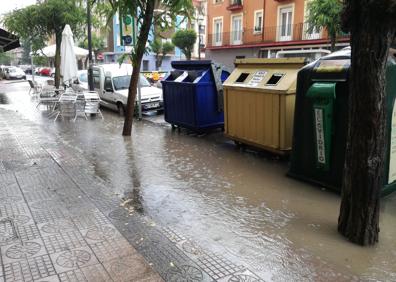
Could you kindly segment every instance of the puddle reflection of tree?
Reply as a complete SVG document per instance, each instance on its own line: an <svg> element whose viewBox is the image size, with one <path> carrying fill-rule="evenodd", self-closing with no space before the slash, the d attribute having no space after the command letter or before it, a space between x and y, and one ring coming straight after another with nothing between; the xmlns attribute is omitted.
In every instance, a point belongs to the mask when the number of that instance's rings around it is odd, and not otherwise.
<svg viewBox="0 0 396 282"><path fill-rule="evenodd" d="M123 197L124 203L124 207L131 211L135 211L140 214L144 214L143 198L141 195L141 187L140 174L138 170L136 165L136 161L134 158L134 153L133 146L132 142L124 142L125 150L127 159L127 163L129 164L128 168L130 168L128 172L132 180L132 186L133 186L131 190L126 190Z"/></svg>

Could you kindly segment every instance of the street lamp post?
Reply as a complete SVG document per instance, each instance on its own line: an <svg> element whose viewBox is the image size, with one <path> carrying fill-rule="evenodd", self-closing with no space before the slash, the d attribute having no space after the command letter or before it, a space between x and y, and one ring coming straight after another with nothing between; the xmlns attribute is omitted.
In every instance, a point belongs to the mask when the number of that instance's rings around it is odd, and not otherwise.
<svg viewBox="0 0 396 282"><path fill-rule="evenodd" d="M87 24L88 48L88 52L89 50L88 59L89 63L88 72L88 80L89 90L92 91L94 90L93 82L93 78L92 61L93 61L92 54L92 44L91 25L91 6L90 8L91 3L89 2L92 0L87 0Z"/></svg>
<svg viewBox="0 0 396 282"><path fill-rule="evenodd" d="M198 34L199 38L198 53L198 57L200 61L201 59L201 25L199 20L198 23Z"/></svg>
<svg viewBox="0 0 396 282"><path fill-rule="evenodd" d="M202 36L201 32L202 30L202 23L203 19L200 17L202 16L198 16L198 32L199 40L198 53L198 57L200 61L201 59L201 54L202 38L201 40Z"/></svg>

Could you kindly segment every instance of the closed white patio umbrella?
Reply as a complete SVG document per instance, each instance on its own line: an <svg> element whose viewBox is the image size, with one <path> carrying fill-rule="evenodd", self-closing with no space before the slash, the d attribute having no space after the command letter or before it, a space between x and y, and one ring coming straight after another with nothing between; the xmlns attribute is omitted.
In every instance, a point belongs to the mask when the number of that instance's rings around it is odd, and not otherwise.
<svg viewBox="0 0 396 282"><path fill-rule="evenodd" d="M74 50L74 45L73 34L69 25L66 25L62 33L61 52L61 57L60 72L63 79L64 84L71 84L73 80L77 78L78 74L78 71L76 57Z"/></svg>

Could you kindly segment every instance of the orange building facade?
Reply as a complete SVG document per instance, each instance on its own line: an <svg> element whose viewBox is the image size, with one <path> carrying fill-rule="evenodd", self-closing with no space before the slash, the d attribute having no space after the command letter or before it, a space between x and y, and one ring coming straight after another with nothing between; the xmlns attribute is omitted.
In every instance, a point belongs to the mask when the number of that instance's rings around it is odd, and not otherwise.
<svg viewBox="0 0 396 282"><path fill-rule="evenodd" d="M308 24L306 23L307 11L307 3L310 0L207 0L207 31L206 54L207 58L211 58L233 68L233 62L235 58L248 57L275 57L279 51L294 50L329 49L330 43L327 32L323 30L308 31ZM342 47L348 45L348 37L343 37L338 40L337 47Z"/></svg>

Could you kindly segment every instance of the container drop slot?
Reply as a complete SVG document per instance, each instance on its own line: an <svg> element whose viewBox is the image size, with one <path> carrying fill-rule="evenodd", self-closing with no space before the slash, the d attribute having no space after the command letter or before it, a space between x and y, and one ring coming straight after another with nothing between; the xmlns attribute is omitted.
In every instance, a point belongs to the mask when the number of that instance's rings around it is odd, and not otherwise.
<svg viewBox="0 0 396 282"><path fill-rule="evenodd" d="M185 82L189 82L191 83L195 81L198 77L202 76L202 71L187 71L187 77L182 81Z"/></svg>
<svg viewBox="0 0 396 282"><path fill-rule="evenodd" d="M169 77L168 75L167 81L172 81L176 80L179 76L183 74L183 71L179 70L173 70L175 71L171 71Z"/></svg>
<svg viewBox="0 0 396 282"><path fill-rule="evenodd" d="M247 78L250 74L251 73L241 73L240 75L235 82L236 83L244 83Z"/></svg>
<svg viewBox="0 0 396 282"><path fill-rule="evenodd" d="M273 86L277 85L281 79L284 75L285 74L278 73L274 73L271 77L267 82L266 85Z"/></svg>

